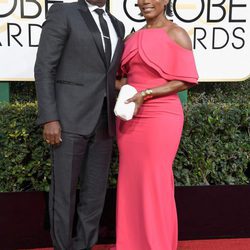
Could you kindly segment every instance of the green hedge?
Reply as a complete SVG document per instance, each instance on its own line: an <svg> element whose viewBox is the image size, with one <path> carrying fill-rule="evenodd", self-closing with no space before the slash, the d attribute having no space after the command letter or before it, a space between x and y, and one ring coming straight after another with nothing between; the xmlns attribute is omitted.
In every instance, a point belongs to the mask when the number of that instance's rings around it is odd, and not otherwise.
<svg viewBox="0 0 250 250"><path fill-rule="evenodd" d="M175 177L177 185L198 185L202 184L206 185L215 184L247 184L248 180L245 174L249 161L250 144L249 135L249 105L242 103L235 104L233 103L206 103L189 105L186 114L186 121L180 146L174 167L175 171Z"/></svg>
<svg viewBox="0 0 250 250"><path fill-rule="evenodd" d="M44 143L41 137L42 132L40 128L36 126L35 121L36 119L37 107L36 103L17 103L9 105L5 105L0 108L0 188L0 192L11 191L48 190L50 171L49 148Z"/></svg>
<svg viewBox="0 0 250 250"><path fill-rule="evenodd" d="M175 180L177 185L202 185L225 184L245 184L249 182L246 172L249 165L250 149L249 124L250 120L249 115L250 106L247 96L248 82L232 88L228 87L223 90L219 88L215 88L213 94L208 96L203 93L202 85L201 90L191 91L189 95L189 102L185 109L185 124L182 139L176 160L174 166ZM35 125L37 108L36 103L31 102L25 103L17 103L1 106L0 111L0 191L48 190L50 179L50 168L49 149L47 145L43 142L41 129ZM115 186L117 177L118 155L116 146L114 143L114 150L109 181L110 186Z"/></svg>

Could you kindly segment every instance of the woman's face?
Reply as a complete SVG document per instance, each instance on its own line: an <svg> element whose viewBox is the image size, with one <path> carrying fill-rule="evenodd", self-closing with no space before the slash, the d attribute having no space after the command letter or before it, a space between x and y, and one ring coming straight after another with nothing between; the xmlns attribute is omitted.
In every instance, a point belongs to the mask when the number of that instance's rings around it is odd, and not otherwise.
<svg viewBox="0 0 250 250"><path fill-rule="evenodd" d="M143 16L147 19L151 19L156 17L164 13L165 7L167 4L169 0L138 0L138 5Z"/></svg>

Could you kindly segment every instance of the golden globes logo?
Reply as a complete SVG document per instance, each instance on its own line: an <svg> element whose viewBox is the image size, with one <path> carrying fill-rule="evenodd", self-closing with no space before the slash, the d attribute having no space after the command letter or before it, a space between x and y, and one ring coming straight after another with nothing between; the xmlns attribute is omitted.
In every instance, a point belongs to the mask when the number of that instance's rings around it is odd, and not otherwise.
<svg viewBox="0 0 250 250"><path fill-rule="evenodd" d="M189 34L193 39L193 45L195 50L198 46L199 49L214 49L216 50L225 48L229 46L235 49L242 49L245 44L245 35L246 31L243 24L246 23L246 15L240 13L246 13L246 9L247 5L235 0L198 0L194 1L180 0L172 0L172 7L174 16L172 20L185 26ZM136 23L140 23L145 21L145 19L139 15L140 11L137 5L137 0L123 0L123 8L127 18ZM136 31L135 30L134 26L131 31L132 32Z"/></svg>
<svg viewBox="0 0 250 250"><path fill-rule="evenodd" d="M58 2L62 2L64 1L48 0L0 0L0 46L5 46L9 47L14 46L38 47L38 38L37 34L40 34L41 30L41 23L45 18L47 12L51 4Z"/></svg>

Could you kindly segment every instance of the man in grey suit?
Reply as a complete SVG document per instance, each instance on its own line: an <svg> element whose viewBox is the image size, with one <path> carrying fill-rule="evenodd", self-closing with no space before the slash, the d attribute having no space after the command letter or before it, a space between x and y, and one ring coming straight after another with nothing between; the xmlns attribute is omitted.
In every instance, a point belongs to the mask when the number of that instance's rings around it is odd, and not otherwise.
<svg viewBox="0 0 250 250"><path fill-rule="evenodd" d="M113 113L116 95L115 90L115 78L123 48L124 27L122 23L105 10L107 0L81 0L73 3L56 3L50 9L43 27L39 45L35 67L35 77L38 101L38 123L43 125L43 136L47 143L52 145L52 180L50 192L50 210L51 232L54 248L58 250L72 250L89 249L97 242L98 234L98 227L104 203L112 146L112 139L115 134L115 119ZM72 237L72 231L78 180L80 189L77 210L78 219L77 224L76 236Z"/></svg>

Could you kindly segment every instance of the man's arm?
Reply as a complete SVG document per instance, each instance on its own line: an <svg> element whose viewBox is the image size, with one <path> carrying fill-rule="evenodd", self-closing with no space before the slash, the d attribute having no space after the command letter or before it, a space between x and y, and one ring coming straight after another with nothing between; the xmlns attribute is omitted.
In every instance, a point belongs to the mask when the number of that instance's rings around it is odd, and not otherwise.
<svg viewBox="0 0 250 250"><path fill-rule="evenodd" d="M57 112L56 102L55 95L55 80L57 67L67 38L67 21L62 4L54 4L50 9L47 17L45 22L44 22L39 44L35 66L35 78L39 112L38 117L38 123L43 124L50 121L58 120L59 118Z"/></svg>
<svg viewBox="0 0 250 250"><path fill-rule="evenodd" d="M61 129L58 115L57 110L57 106L55 96L55 80L57 67L66 41L68 32L67 29L67 19L64 12L64 6L61 4L54 4L50 9L47 16L46 20L43 25L35 66L35 75L36 89L38 101L38 123L44 125L43 138L50 144L56 144L60 143L61 139Z"/></svg>

